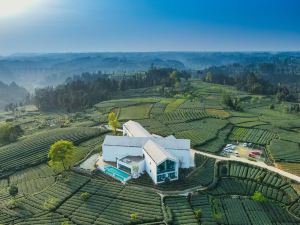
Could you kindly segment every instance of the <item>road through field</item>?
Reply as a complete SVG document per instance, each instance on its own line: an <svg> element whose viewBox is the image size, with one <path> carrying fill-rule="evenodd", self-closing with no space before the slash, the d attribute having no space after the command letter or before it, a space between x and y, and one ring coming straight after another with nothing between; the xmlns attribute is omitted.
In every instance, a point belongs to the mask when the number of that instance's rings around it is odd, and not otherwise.
<svg viewBox="0 0 300 225"><path fill-rule="evenodd" d="M221 156L219 156L208 153L193 149L191 149L192 153L196 153L209 157L214 158L218 160L222 160L226 161L230 160L231 161L236 161L245 163L256 166L262 168L264 168L270 171L275 172L279 174L297 182L300 183L300 177L282 170L272 166L269 166L262 162L256 162L252 161L242 158L234 156L230 156L230 158Z"/></svg>

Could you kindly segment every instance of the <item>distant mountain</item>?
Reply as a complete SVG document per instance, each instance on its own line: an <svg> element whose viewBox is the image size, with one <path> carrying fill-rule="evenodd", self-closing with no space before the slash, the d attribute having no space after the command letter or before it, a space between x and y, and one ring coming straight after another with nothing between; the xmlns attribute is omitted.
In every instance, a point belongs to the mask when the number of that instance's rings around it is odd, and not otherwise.
<svg viewBox="0 0 300 225"><path fill-rule="evenodd" d="M19 86L14 82L13 82L8 85L0 81L0 110L3 110L5 106L11 103L19 103L24 101L29 93L25 88Z"/></svg>
<svg viewBox="0 0 300 225"><path fill-rule="evenodd" d="M66 53L32 54L19 54L0 58L0 80L9 83L14 81L32 91L37 87L41 87L51 85L56 85L64 82L69 76L78 75L84 72L93 72L102 71L103 74L108 73L128 73L146 71L153 65L158 68L172 68L180 70L201 70L213 66L219 66L237 63L242 64L254 64L264 62L266 63L293 58L300 59L300 52L281 52L277 53L263 52L169 52L147 52L125 53L116 53Z"/></svg>

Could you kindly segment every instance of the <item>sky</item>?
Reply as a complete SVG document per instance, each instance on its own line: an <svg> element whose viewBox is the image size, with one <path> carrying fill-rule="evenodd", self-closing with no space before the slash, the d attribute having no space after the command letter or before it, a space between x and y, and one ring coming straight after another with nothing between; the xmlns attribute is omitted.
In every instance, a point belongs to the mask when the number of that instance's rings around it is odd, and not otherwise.
<svg viewBox="0 0 300 225"><path fill-rule="evenodd" d="M17 53L75 52L104 52L191 51L300 51L300 0L294 0L0 0L0 55L7 55Z"/></svg>

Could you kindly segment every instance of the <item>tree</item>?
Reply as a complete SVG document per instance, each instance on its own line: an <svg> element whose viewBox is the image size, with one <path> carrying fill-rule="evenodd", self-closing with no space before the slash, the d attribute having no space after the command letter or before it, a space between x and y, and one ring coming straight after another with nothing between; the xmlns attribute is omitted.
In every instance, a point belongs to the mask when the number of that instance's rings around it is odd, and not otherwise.
<svg viewBox="0 0 300 225"><path fill-rule="evenodd" d="M44 209L49 210L54 208L58 201L58 198L50 196L49 195L48 199L45 199L43 206Z"/></svg>
<svg viewBox="0 0 300 225"><path fill-rule="evenodd" d="M62 225L69 225L69 222L67 221L65 221L60 224Z"/></svg>
<svg viewBox="0 0 300 225"><path fill-rule="evenodd" d="M231 109L238 111L243 111L242 107L240 105L240 99L236 97L234 98L231 97L229 93L224 92L222 95L222 103L227 106Z"/></svg>
<svg viewBox="0 0 300 225"><path fill-rule="evenodd" d="M72 161L74 155L75 147L73 143L69 141L63 140L59 140L51 146L48 155L49 160L50 158L49 165L54 167L58 167L62 164L64 169L66 169L66 165L70 165L70 164Z"/></svg>
<svg viewBox="0 0 300 225"><path fill-rule="evenodd" d="M200 220L202 216L202 210L200 209L195 209L194 212L195 216L197 220Z"/></svg>
<svg viewBox="0 0 300 225"><path fill-rule="evenodd" d="M136 221L138 217L136 213L132 213L131 215L130 213L130 218L132 221Z"/></svg>
<svg viewBox="0 0 300 225"><path fill-rule="evenodd" d="M204 80L207 82L212 82L213 80L213 76L211 72L210 71L208 72L207 73Z"/></svg>
<svg viewBox="0 0 300 225"><path fill-rule="evenodd" d="M110 112L108 116L109 125L112 129L114 133L115 135L116 133L117 128L120 126L120 125L116 115L115 112Z"/></svg>
<svg viewBox="0 0 300 225"><path fill-rule="evenodd" d="M18 138L19 137L23 134L23 131L19 125L17 125L13 126L12 123L8 122L5 123L0 125L0 143L5 144L12 143L10 142L15 142Z"/></svg>
<svg viewBox="0 0 300 225"><path fill-rule="evenodd" d="M266 200L262 193L258 191L256 191L251 198L251 199L255 201L259 201L262 202Z"/></svg>
<svg viewBox="0 0 300 225"><path fill-rule="evenodd" d="M86 201L90 198L90 194L87 192L83 192L80 194L80 198L84 201Z"/></svg>
<svg viewBox="0 0 300 225"><path fill-rule="evenodd" d="M12 197L16 198L15 197L18 193L18 187L14 185L11 185L9 188L9 193Z"/></svg>

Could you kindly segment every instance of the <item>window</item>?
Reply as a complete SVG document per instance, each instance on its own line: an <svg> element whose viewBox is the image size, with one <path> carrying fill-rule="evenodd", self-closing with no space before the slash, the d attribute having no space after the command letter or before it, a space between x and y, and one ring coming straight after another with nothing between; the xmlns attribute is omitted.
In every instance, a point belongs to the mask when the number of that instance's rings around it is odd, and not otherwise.
<svg viewBox="0 0 300 225"><path fill-rule="evenodd" d="M157 167L157 173L159 174L169 172L175 171L176 166L176 162L170 160L166 160Z"/></svg>

